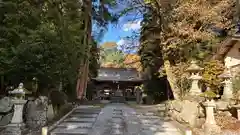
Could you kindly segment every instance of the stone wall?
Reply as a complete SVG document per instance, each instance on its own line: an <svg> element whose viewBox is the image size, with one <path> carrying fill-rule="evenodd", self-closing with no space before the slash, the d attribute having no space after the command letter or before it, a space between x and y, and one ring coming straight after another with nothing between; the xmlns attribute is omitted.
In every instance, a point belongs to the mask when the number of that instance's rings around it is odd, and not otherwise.
<svg viewBox="0 0 240 135"><path fill-rule="evenodd" d="M204 109L200 103L196 101L190 100L172 100L174 101L170 101L167 106L168 110L168 115L176 120L180 123L182 123L190 125L192 127L200 127L204 122L205 118Z"/></svg>
<svg viewBox="0 0 240 135"><path fill-rule="evenodd" d="M0 99L0 126L5 126L10 123L11 120L13 116L13 103L12 103L10 98L8 97L4 97Z"/></svg>
<svg viewBox="0 0 240 135"><path fill-rule="evenodd" d="M31 101L28 101L26 105L25 112L26 125L31 129L38 129L44 126L47 122L47 113L48 105L48 101L47 97L40 97L36 99Z"/></svg>

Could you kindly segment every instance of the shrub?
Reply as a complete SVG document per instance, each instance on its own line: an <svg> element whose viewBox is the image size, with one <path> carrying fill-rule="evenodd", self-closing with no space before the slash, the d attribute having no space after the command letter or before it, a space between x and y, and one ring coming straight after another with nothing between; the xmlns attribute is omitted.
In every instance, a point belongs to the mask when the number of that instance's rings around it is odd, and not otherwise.
<svg viewBox="0 0 240 135"><path fill-rule="evenodd" d="M224 81L220 78L218 76L223 73L224 69L224 66L220 61L214 60L207 62L204 65L203 77L203 81L207 87L208 87L214 92L218 93L220 89L221 85L222 87L221 82Z"/></svg>

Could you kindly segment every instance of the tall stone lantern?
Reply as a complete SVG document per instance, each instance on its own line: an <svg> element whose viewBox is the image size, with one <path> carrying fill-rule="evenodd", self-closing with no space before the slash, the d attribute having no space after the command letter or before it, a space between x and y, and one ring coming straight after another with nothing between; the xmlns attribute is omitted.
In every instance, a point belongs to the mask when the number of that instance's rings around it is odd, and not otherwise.
<svg viewBox="0 0 240 135"><path fill-rule="evenodd" d="M13 105L14 103L14 113L10 125L9 123L7 129L6 134L16 134L21 135L23 134L23 130L25 125L23 121L23 110L25 103L26 105L27 100L25 100L25 96L26 94L30 94L30 92L26 90L23 86L23 83L20 83L18 87L19 88L14 89L13 91L9 91L9 94L11 94L13 98L12 99Z"/></svg>
<svg viewBox="0 0 240 135"><path fill-rule="evenodd" d="M206 114L206 120L203 126L205 133L206 134L210 134L214 132L214 133L218 133L219 134L221 129L220 128L216 123L214 115L214 108L216 108L216 105L214 101L215 100L209 99L207 101L202 104L205 106Z"/></svg>
<svg viewBox="0 0 240 135"><path fill-rule="evenodd" d="M232 83L231 79L232 77L231 73L229 69L225 69L223 73L217 77L224 79L223 83L224 85L224 89L222 98L223 100L227 100L227 101L233 98L233 92Z"/></svg>
<svg viewBox="0 0 240 135"><path fill-rule="evenodd" d="M197 95L201 94L201 90L198 85L199 80L203 79L202 78L200 75L200 72L204 69L200 67L196 64L196 61L192 61L190 66L186 69L186 71L191 73L191 75L189 79L193 80L192 81L192 84L190 90L190 95Z"/></svg>
<svg viewBox="0 0 240 135"><path fill-rule="evenodd" d="M209 87L208 87L206 91L203 93L199 95L203 97L207 100L204 103L203 101L203 106L205 106L206 118L205 122L203 126L205 134L208 134L215 133L219 134L220 130L220 128L216 123L214 115L214 110L216 107L215 101L213 99L218 96L213 92L211 91Z"/></svg>

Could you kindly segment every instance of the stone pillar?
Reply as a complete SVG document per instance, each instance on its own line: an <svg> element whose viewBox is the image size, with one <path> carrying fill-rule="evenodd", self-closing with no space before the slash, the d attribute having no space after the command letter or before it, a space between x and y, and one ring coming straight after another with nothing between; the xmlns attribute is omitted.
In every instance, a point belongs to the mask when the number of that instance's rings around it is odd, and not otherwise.
<svg viewBox="0 0 240 135"><path fill-rule="evenodd" d="M97 90L96 95L98 99L101 95L101 91L99 90Z"/></svg>
<svg viewBox="0 0 240 135"><path fill-rule="evenodd" d="M48 127L43 127L42 130L42 135L48 135Z"/></svg>
<svg viewBox="0 0 240 135"><path fill-rule="evenodd" d="M37 96L36 93L37 95L38 87L38 79L35 77L33 77L32 82L32 88L33 96Z"/></svg>
<svg viewBox="0 0 240 135"><path fill-rule="evenodd" d="M190 95L197 95L201 94L201 90L198 85L199 80L200 80L203 78L197 74L195 75L193 75L189 78L192 79L192 84L190 90Z"/></svg>
<svg viewBox="0 0 240 135"><path fill-rule="evenodd" d="M206 120L204 126L203 124L204 128L205 134L214 134L214 135L219 133L220 132L220 128L216 123L214 115L214 109L216 106L215 102L213 101L215 100L207 100L204 104L206 111Z"/></svg>
<svg viewBox="0 0 240 135"><path fill-rule="evenodd" d="M225 86L224 84L224 89L222 99L225 100L229 100L233 98L233 94L232 81L230 79L226 79L224 82Z"/></svg>
<svg viewBox="0 0 240 135"><path fill-rule="evenodd" d="M137 104L140 104L141 102L141 90L137 88L136 91L136 100Z"/></svg>
<svg viewBox="0 0 240 135"><path fill-rule="evenodd" d="M11 122L11 124L23 125L23 108L25 104L27 101L28 100L15 100L17 99L13 100L12 101L14 105L14 112Z"/></svg>
<svg viewBox="0 0 240 135"><path fill-rule="evenodd" d="M224 90L223 92L222 99L228 101L233 98L233 93L232 82L231 80L232 76L229 69L227 69L222 73L224 74L222 74L217 77L224 79L223 83L224 85Z"/></svg>

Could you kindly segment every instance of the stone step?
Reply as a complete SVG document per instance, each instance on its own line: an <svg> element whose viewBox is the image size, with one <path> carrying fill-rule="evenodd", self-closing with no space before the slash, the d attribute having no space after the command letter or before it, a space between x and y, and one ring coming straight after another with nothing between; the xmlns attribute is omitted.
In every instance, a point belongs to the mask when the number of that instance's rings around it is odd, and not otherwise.
<svg viewBox="0 0 240 135"><path fill-rule="evenodd" d="M124 119L124 116L120 115L114 115L113 114L112 119Z"/></svg>
<svg viewBox="0 0 240 135"><path fill-rule="evenodd" d="M121 124L113 123L112 126L113 129L121 129L125 127Z"/></svg>
<svg viewBox="0 0 240 135"><path fill-rule="evenodd" d="M92 128L93 124L91 123L77 123L67 122L63 122L65 123L62 123L56 127L59 128L67 128L73 126L73 127L82 128Z"/></svg>
<svg viewBox="0 0 240 135"><path fill-rule="evenodd" d="M73 113L75 114L71 114L70 117L74 117L87 118L94 118L98 117L98 114L83 114Z"/></svg>
<svg viewBox="0 0 240 135"><path fill-rule="evenodd" d="M75 117L71 117L73 118L68 118L63 121L66 122L80 122L84 123L88 122L92 123L95 122L96 118L83 118Z"/></svg>
<svg viewBox="0 0 240 135"><path fill-rule="evenodd" d="M71 114L99 114L101 112L99 111L88 111L80 110L76 110Z"/></svg>
<svg viewBox="0 0 240 135"><path fill-rule="evenodd" d="M89 112L97 112L101 110L101 108L76 108L75 111L80 112L78 111Z"/></svg>
<svg viewBox="0 0 240 135"><path fill-rule="evenodd" d="M89 131L88 129L78 129L70 130L62 129L56 130L55 128L56 131L51 132L51 135L88 135Z"/></svg>
<svg viewBox="0 0 240 135"><path fill-rule="evenodd" d="M124 135L123 129L112 129L111 134L112 135Z"/></svg>
<svg viewBox="0 0 240 135"><path fill-rule="evenodd" d="M87 134L83 133L51 133L51 135L88 135L88 132Z"/></svg>

